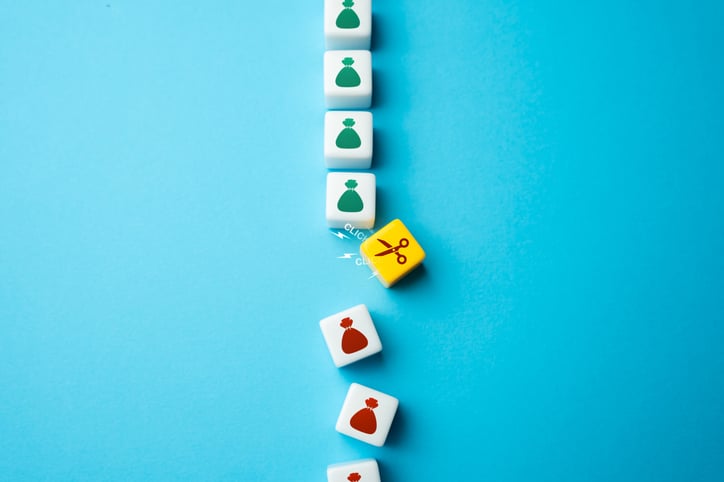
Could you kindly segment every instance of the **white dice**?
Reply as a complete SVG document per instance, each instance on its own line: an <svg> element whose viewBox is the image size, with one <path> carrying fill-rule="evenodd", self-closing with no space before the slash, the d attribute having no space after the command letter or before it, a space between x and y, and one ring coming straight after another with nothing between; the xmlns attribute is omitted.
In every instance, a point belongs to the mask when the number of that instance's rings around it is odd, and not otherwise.
<svg viewBox="0 0 724 482"><path fill-rule="evenodd" d="M320 321L320 328L334 363L338 368L380 352L383 348L368 309L363 303L325 318Z"/></svg>
<svg viewBox="0 0 724 482"><path fill-rule="evenodd" d="M373 116L371 112L349 111L328 111L325 115L324 140L324 157L327 168L334 169L370 169L373 151Z"/></svg>
<svg viewBox="0 0 724 482"><path fill-rule="evenodd" d="M326 218L329 228L342 228L349 223L353 228L370 229L374 227L376 208L376 179L374 174L354 172L333 172L327 174L326 199Z"/></svg>
<svg viewBox="0 0 724 482"><path fill-rule="evenodd" d="M367 50L332 50L324 53L324 91L326 104L329 109L365 109L370 107L372 99L372 65L371 52Z"/></svg>
<svg viewBox="0 0 724 482"><path fill-rule="evenodd" d="M371 23L372 17L371 0L325 0L324 25L325 42L327 50L348 49L358 49L369 50L371 42Z"/></svg>
<svg viewBox="0 0 724 482"><path fill-rule="evenodd" d="M336 425L336 430L341 433L378 447L384 445L399 404L396 398L353 382L349 389Z"/></svg>
<svg viewBox="0 0 724 482"><path fill-rule="evenodd" d="M379 468L375 459L363 459L349 462L330 465L327 470L327 476L328 482L380 482Z"/></svg>

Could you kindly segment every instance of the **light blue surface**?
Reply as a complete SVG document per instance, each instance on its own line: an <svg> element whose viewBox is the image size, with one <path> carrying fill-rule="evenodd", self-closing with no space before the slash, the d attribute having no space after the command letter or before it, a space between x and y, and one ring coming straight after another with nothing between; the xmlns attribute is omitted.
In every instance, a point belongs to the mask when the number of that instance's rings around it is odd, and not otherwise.
<svg viewBox="0 0 724 482"><path fill-rule="evenodd" d="M722 99L723 9L720 2L539 1L425 2L377 0L374 6L375 160L379 189L378 226L399 216L428 251L424 268L398 287L386 291L364 268L337 257L359 245L332 237L324 224L324 166L322 156L322 2L0 1L0 481L188 480L321 481L327 464L365 457L380 459L383 481L684 481L720 479L724 468L724 286L724 191ZM378 449L339 435L333 428L347 388L352 380L389 393L402 402L387 445ZM317 322L324 316L361 302L368 304L384 344L383 356L339 370L330 361Z"/></svg>

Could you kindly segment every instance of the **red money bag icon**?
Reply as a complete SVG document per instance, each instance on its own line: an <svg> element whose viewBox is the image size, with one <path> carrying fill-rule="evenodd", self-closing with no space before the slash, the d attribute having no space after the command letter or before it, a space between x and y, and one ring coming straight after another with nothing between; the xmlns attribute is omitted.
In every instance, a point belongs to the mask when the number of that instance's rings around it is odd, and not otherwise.
<svg viewBox="0 0 724 482"><path fill-rule="evenodd" d="M362 477L361 476L359 473L353 472L352 474L351 472L347 478L348 481L352 482L356 482L360 481Z"/></svg>
<svg viewBox="0 0 724 482"><path fill-rule="evenodd" d="M368 398L365 402L367 406L354 414L350 420L351 427L364 433L371 434L375 433L377 426L376 416L372 409L378 408L378 401L374 398Z"/></svg>
<svg viewBox="0 0 724 482"><path fill-rule="evenodd" d="M341 321L340 326L345 329L344 333L342 337L341 346L344 353L349 354L354 353L365 348L368 344L368 340L363 333L352 327L353 321L351 318L347 317Z"/></svg>

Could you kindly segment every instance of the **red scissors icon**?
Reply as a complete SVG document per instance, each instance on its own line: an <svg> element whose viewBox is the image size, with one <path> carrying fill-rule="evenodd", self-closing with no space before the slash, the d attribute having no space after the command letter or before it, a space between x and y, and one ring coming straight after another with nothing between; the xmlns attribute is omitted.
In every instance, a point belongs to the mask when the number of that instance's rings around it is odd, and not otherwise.
<svg viewBox="0 0 724 482"><path fill-rule="evenodd" d="M376 239L388 249L374 255L377 256L385 256L392 253L396 254L397 258L397 262L402 265L406 263L407 259L405 255L399 253L399 249L409 246L409 241L405 238L401 238L398 245L394 247L383 239Z"/></svg>

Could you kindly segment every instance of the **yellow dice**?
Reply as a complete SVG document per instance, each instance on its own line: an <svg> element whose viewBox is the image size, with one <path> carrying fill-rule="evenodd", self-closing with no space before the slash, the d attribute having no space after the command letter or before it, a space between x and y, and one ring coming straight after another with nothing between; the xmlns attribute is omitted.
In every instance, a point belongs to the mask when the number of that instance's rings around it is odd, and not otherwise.
<svg viewBox="0 0 724 482"><path fill-rule="evenodd" d="M399 219L395 219L368 238L361 244L360 251L362 256L370 266L372 270L376 272L381 283L386 287L390 287L417 267L425 259L425 252L406 227Z"/></svg>

